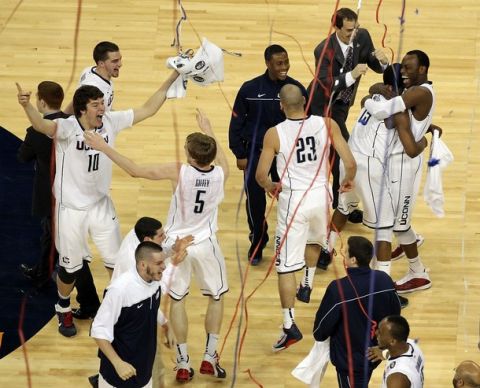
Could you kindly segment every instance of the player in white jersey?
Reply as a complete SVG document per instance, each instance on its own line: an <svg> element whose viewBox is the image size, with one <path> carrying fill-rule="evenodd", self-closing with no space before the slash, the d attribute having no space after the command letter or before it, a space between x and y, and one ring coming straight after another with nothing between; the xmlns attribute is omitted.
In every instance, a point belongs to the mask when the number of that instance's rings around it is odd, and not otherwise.
<svg viewBox="0 0 480 388"><path fill-rule="evenodd" d="M380 361L386 359L386 363L383 376L382 384L382 388L423 388L424 384L424 355L416 342L408 338L410 331L409 325L406 319L399 315L391 315L383 318L378 327L376 335L378 343L377 347L369 348L368 357L370 361Z"/></svg>
<svg viewBox="0 0 480 388"><path fill-rule="evenodd" d="M188 325L185 306L185 298L189 291L192 271L204 295L209 296L209 302L205 319L207 338L206 349L199 373L212 375L219 378L226 378L226 372L219 365L216 351L223 314L223 294L228 291L228 285L224 258L216 238L218 206L223 199L224 185L228 175L228 162L222 149L215 139L209 120L199 111L197 115L197 121L204 134L198 133L191 134L186 138L185 148L188 164L176 162L156 165L139 165L112 149L96 134L87 134L88 145L103 152L130 175L153 180L167 179L171 181L174 189L166 231L167 237L166 246L173 244L177 238L190 234L194 237L193 244L187 248L187 257L176 269L169 292L172 299L170 314L170 320L177 339L177 368L176 379L180 382L188 382L193 376L193 370L190 366L190 360L187 349ZM210 165L215 159L217 166Z"/></svg>
<svg viewBox="0 0 480 388"><path fill-rule="evenodd" d="M154 115L164 103L167 89L178 76L178 72L173 72L162 85L141 107L125 111L113 112L105 112L103 94L97 87L88 85L82 86L75 92L73 103L75 115L65 119L45 120L30 102L31 92L24 92L17 83L18 99L35 130L55 138L56 170L54 192L56 199L56 215L55 226L56 246L60 256L59 262L60 266L57 279L59 298L56 309L59 320L59 332L65 336L72 336L76 334L70 306L70 294L74 286L76 274L82 267L83 259L87 259L90 255L87 238L89 233L103 257L105 266L110 276L114 265L113 258L120 245L120 231L113 204L109 196L109 189L111 178L111 162L102 154L93 150L85 144L85 134L89 132L98 134L105 143L113 144L116 136L121 130Z"/></svg>
<svg viewBox="0 0 480 388"><path fill-rule="evenodd" d="M409 270L405 277L396 282L396 288L399 293L405 293L431 288L431 281L425 267L420 258L417 246L415 233L411 227L411 217L420 182L422 157L410 158L402 151L396 152L396 147L389 161L389 174L392 184L392 190L394 201L396 205L396 222L393 229L396 233L397 239L405 252L409 262ZM383 119L407 110L410 117L411 127L416 140L424 136L431 126L433 113L435 108L435 96L431 84L428 80L428 70L430 62L427 54L419 50L411 50L402 58L401 71L403 85L406 89L404 93L399 96L384 102L368 100L364 103L366 107L377 119Z"/></svg>
<svg viewBox="0 0 480 388"><path fill-rule="evenodd" d="M277 225L275 241L276 269L279 277L278 284L284 319L282 337L273 347L274 351L282 350L300 340L302 336L294 321L294 308L296 287L295 272L304 268L306 261L309 268L313 266L313 272L322 245L326 243L329 188L328 175L328 152L331 142L346 165L346 175L340 186L341 191L352 190L356 167L355 161L337 125L333 120L327 124L322 117L316 116L305 117L304 107L305 99L297 85L287 84L280 91L280 104L288 119L270 129L266 133L256 173L257 182L269 193L275 195L278 189L277 184L272 182L268 174L273 159L277 156L277 170L281 180L281 191L278 195ZM327 126L331 124L331 135Z"/></svg>
<svg viewBox="0 0 480 388"><path fill-rule="evenodd" d="M82 72L80 76L78 87L85 85L90 85L98 87L102 92L104 96L105 110L108 112L112 110L114 95L114 89L113 78L118 78L120 69L122 66L122 56L118 45L112 42L106 41L102 41L97 44L93 51L93 58L96 65L85 68ZM73 114L73 102L66 107L65 112L69 114Z"/></svg>

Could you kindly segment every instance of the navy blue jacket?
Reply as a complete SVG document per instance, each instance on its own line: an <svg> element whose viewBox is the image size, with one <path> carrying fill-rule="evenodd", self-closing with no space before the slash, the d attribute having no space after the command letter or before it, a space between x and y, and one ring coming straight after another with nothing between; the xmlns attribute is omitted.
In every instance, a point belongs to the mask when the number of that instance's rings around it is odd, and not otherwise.
<svg viewBox="0 0 480 388"><path fill-rule="evenodd" d="M318 341L323 341L330 337L330 358L333 365L339 370L348 371L348 363L347 344L345 334L345 327L347 323L343 309L346 308L346 315L348 319L347 331L349 334L353 358L353 367L355 371L362 372L365 367L367 348L377 344L376 339L371 337L371 324L360 308L359 303L363 305L364 310L378 325L383 318L392 314L396 315L400 314L400 303L391 278L384 272L373 270L367 267L347 268L348 277L332 281L327 288L316 315L313 332L314 338ZM369 368L374 369L378 364L369 363ZM339 283L343 292L343 298L339 290Z"/></svg>
<svg viewBox="0 0 480 388"><path fill-rule="evenodd" d="M229 128L229 147L235 155L237 159L246 159L252 146L257 150L262 149L264 135L268 129L285 120L285 114L280 110L279 95L280 89L286 84L293 84L298 86L307 100L309 98L304 87L297 81L292 78L287 76L285 80L278 80L274 81L269 78L267 70L264 74L246 82L242 85L237 95L234 105Z"/></svg>

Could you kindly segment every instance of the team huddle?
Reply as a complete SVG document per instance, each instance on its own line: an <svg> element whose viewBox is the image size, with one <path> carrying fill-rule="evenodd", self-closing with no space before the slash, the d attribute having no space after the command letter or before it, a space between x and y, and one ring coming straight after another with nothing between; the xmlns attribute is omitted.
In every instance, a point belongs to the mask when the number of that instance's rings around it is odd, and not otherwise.
<svg viewBox="0 0 480 388"><path fill-rule="evenodd" d="M409 323L399 314L409 301L399 295L429 288L433 285L418 252L419 238L411 226L415 201L420 187L426 133L441 129L432 124L436 96L428 78L429 58L422 50L409 50L400 63L390 64L382 50L375 50L368 31L358 27L356 13L343 7L333 16L335 32L315 49L315 60L321 71L307 89L287 75L290 66L287 51L275 43L264 50L266 73L244 83L236 96L229 129L229 145L239 169L243 171L250 245L247 258L251 266L259 265L269 238L266 217L266 193L278 199L274 248L283 321L281 337L273 345L273 351L284 350L304 338L295 318L295 300L309 304L317 268L327 268L334 255L336 241L347 222L361 222L375 232L374 244L364 237L350 236L345 263L347 276L329 285L317 312L313 334L336 369L339 387L366 387L380 361L387 360L382 387L423 387L423 355L417 344L409 338ZM84 69L72 102L59 115L63 92L60 85L47 80L38 85L36 110L28 93L17 83L18 99L35 131L54 139L56 169L53 188L55 200L53 237L58 254L58 301L55 305L60 333L68 338L77 334L74 319L94 318L90 334L99 347L99 375L88 378L92 385L102 387L164 387L164 370L157 333L158 326L166 332L167 342L176 349L176 381L188 382L195 376L187 346L188 324L185 304L193 274L203 295L209 297L205 318L206 345L199 373L225 379L228 373L220 365L217 350L223 315L224 294L229 290L225 259L216 236L218 211L229 174L228 160L205 114L197 109L196 118L200 132L192 133L185 138L186 160L160 164L138 164L114 149L119 133L156 114L167 99L167 92L180 75L175 69L141 107L120 111L113 110L114 96L113 78L117 78L123 61L118 45L101 41L94 49L95 66ZM122 240L119 220L109 192L112 179L112 161L134 178L171 181L173 189L166 225L153 217L141 217ZM88 243L89 236L97 247L111 280L100 306L84 294L91 275L85 277L91 255ZM373 85L351 132L345 124L361 78L368 68L383 74L383 82ZM395 282L390 277L393 234L409 261L407 275ZM162 294L170 297L168 320L159 308ZM72 311L69 297L76 286L80 308ZM310 91L313 96L309 111L305 111ZM299 285L294 273L303 271ZM346 319L345 310L356 325Z"/></svg>

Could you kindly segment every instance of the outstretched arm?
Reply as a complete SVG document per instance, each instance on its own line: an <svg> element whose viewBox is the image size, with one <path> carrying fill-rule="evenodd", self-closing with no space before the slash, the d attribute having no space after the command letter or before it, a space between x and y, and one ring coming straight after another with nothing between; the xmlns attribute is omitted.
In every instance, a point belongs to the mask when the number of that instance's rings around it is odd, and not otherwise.
<svg viewBox="0 0 480 388"><path fill-rule="evenodd" d="M203 111L199 109L197 109L196 117L199 128L207 135L212 137L215 139L217 147L217 152L216 156L215 161L223 170L224 174L224 182L226 182L229 175L229 168L228 161L222 146L220 144L213 131L210 121Z"/></svg>
<svg viewBox="0 0 480 388"><path fill-rule="evenodd" d="M30 101L31 91L24 91L17 82L16 85L18 92L17 96L19 104L23 107L28 118L30 122L35 130L44 134L50 137L54 137L56 130L56 124L54 121L45 119L43 117L33 106Z"/></svg>
<svg viewBox="0 0 480 388"><path fill-rule="evenodd" d="M179 75L178 71L173 71L169 77L168 77L157 91L140 107L134 109L134 117L133 124L140 122L154 115L160 108L166 100L166 94L169 88Z"/></svg>
<svg viewBox="0 0 480 388"><path fill-rule="evenodd" d="M181 164L176 162L163 164L145 165L139 165L137 164L108 145L100 135L92 131L85 131L84 135L86 144L91 147L103 153L108 157L116 164L131 176L137 178L143 178L153 180L169 179L174 182L176 182Z"/></svg>

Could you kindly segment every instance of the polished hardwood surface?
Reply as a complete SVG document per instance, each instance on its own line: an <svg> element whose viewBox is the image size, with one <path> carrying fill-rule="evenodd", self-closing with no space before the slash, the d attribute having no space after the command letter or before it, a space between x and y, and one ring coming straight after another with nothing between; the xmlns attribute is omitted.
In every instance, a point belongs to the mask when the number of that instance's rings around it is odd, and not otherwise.
<svg viewBox="0 0 480 388"><path fill-rule="evenodd" d="M463 359L479 360L480 266L478 262L480 201L480 181L476 175L480 167L478 125L480 54L480 3L476 1L416 0L407 2L403 35L400 30L401 1L384 2L380 10L380 21L389 27L385 43L397 54L401 42L401 53L418 48L427 52L431 60L430 76L437 94L435 122L444 128L444 139L455 155L455 161L444 173L446 218L437 219L426 206L420 193L414 220L415 229L427 238L420 251L434 281L431 290L411 294L409 307L403 311L411 326L411 336L419 339L426 358L425 387L451 387L452 369ZM241 57L225 55L225 82L205 88L190 84L185 99L167 101L157 115L120 135L116 143L119 150L138 162L163 162L183 158L183 138L196 128L193 109L200 107L209 115L222 145L226 148L230 109L240 84L264 72L263 50L271 41L287 48L291 62L290 75L308 85L313 69L313 49L327 34L335 2L306 0L192 1L183 2L189 18L182 28L183 48L198 48L197 33L225 49L242 53ZM165 67L165 58L177 54L170 45L177 16L173 12L174 1L125 0L83 1L74 82L66 94L70 100L81 69L92 64L91 51L99 40L112 40L119 44L123 57L121 75L115 82L115 110L142 104L170 72ZM34 90L39 81L50 79L67 86L73 63L73 39L77 8L76 1L23 0L13 15L17 0L1 0L0 8L0 124L22 137L28 122L16 99L15 80L28 90ZM236 329L229 335L221 361L229 374L227 381L215 381L197 373L190 385L196 387L227 386L246 387L255 385L244 372L247 368L266 387L303 387L289 372L308 352L312 344L311 330L314 316L326 284L337 276L331 267L327 272L318 273L311 304L297 304L296 319L305 339L287 350L273 355L271 347L278 337L282 320L274 271L248 303L249 325L236 380L231 382ZM88 336L89 322L77 322L80 334L68 340L57 333L57 323L55 318L26 344L33 387L89 386L86 378L98 369L95 343ZM219 214L219 237L228 265L230 290L225 299L225 315L222 338L227 331L241 287L239 265L245 272L248 241L242 193L242 178L228 149L232 173ZM170 183L134 180L115 167L112 188L112 195L121 220L122 232L126 234L139 216L150 215L165 221L171 194ZM193 367L198 370L204 346L203 323L206 301L193 287L187 303L190 323L189 348ZM4 387L27 387L26 371L22 351L18 349L0 361L0 384ZM375 21L376 2L363 1L359 22L370 31L376 47L380 47L383 27ZM250 293L266 274L269 264L267 256L261 265L249 270L246 292ZM173 367L174 353L164 349L167 386L175 386ZM97 258L92 266L100 293L108 280ZM349 224L342 238L355 234L371 236L370 231L361 226ZM359 95L365 93L370 84L381 78L370 71L360 85ZM398 279L407 268L406 260L394 262L392 276ZM271 241L264 252L271 257L275 214L274 208L270 216ZM334 368L329 366L324 387L336 386ZM382 366L374 372L371 387L380 386L382 371ZM358 2L346 1L339 5L356 9ZM350 111L350 127L358 112L357 106ZM336 267L339 277L344 274L339 257Z"/></svg>

